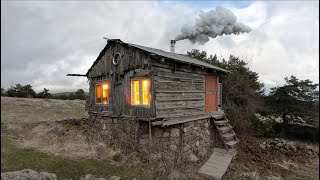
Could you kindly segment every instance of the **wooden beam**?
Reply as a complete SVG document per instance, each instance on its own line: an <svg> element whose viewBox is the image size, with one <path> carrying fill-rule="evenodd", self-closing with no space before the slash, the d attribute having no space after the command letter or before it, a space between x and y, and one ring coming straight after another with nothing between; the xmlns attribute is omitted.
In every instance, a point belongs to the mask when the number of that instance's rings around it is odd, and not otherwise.
<svg viewBox="0 0 320 180"><path fill-rule="evenodd" d="M81 76L86 77L86 75L82 74L68 74L65 76Z"/></svg>

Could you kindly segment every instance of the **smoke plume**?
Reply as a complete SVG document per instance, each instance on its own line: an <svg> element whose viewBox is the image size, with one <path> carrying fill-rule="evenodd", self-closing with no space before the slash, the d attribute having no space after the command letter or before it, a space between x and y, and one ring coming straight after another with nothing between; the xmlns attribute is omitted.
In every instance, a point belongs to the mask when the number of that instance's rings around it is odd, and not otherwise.
<svg viewBox="0 0 320 180"><path fill-rule="evenodd" d="M189 39L193 43L197 42L200 44L204 44L209 41L209 37L214 38L218 36L233 34L247 33L251 31L250 27L241 23L237 22L237 17L229 10L225 8L221 7L216 7L216 8L209 11L210 12L205 12L201 11L198 19L197 17L196 22L194 26L186 24L182 27L181 32L175 39L176 41L180 40Z"/></svg>

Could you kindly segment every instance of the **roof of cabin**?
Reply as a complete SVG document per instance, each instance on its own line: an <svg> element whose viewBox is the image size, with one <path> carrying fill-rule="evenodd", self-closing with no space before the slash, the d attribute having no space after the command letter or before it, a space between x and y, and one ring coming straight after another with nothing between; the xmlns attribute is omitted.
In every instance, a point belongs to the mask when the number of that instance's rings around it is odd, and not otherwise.
<svg viewBox="0 0 320 180"><path fill-rule="evenodd" d="M92 68L99 60L103 55L108 47L110 46L109 43L110 42L115 41L113 42L117 41L122 43L151 53L170 59L170 60L184 63L211 69L221 72L226 73L230 72L229 71L219 67L213 65L194 58L189 57L189 56L171 52L167 52L162 50L143 46L124 42L119 39L108 39L108 42L104 49L102 50L97 58L86 74L87 76L89 72L90 72Z"/></svg>

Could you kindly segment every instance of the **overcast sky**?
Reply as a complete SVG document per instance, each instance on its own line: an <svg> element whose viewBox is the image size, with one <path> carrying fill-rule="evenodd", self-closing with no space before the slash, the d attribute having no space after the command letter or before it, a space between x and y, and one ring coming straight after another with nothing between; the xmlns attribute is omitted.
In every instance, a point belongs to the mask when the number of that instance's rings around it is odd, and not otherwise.
<svg viewBox="0 0 320 180"><path fill-rule="evenodd" d="M51 92L74 91L81 88L88 92L88 85L86 77L66 77L67 73L76 73L85 74L106 44L103 37L112 38L118 38L125 42L143 45L169 51L170 47L169 41L176 37L184 24L193 24L201 10L206 12L218 6L222 6L231 10L237 16L237 20L251 27L252 31L246 34L222 36L212 39L204 45L192 44L188 40L178 41L176 45L176 52L185 53L193 49L205 50L210 54L216 54L220 57L227 57L231 54L250 61L250 69L258 73L260 81L265 84L267 88L284 84L284 77L294 75L301 79L309 79L319 84L319 1L313 1L246 1L232 2L206 1L200 2L184 1L100 1L96 2L82 1L73 2L53 1L44 2L36 1L1 1L1 87L7 88L16 84L31 84L37 92L45 88L50 89Z"/></svg>

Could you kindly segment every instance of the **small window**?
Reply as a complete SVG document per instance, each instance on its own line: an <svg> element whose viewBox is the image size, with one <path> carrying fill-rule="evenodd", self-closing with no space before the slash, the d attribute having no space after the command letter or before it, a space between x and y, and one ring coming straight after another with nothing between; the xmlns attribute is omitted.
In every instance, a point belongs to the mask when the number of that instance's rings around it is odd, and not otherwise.
<svg viewBox="0 0 320 180"><path fill-rule="evenodd" d="M109 83L105 82L101 82L103 83L96 85L96 103L100 103L107 104L109 103L109 95L110 87Z"/></svg>
<svg viewBox="0 0 320 180"><path fill-rule="evenodd" d="M148 79L133 79L135 80L131 80L131 104L134 105L150 105L151 96L150 91L150 80Z"/></svg>

